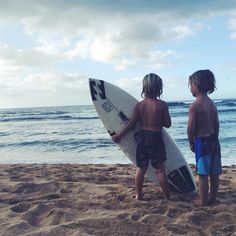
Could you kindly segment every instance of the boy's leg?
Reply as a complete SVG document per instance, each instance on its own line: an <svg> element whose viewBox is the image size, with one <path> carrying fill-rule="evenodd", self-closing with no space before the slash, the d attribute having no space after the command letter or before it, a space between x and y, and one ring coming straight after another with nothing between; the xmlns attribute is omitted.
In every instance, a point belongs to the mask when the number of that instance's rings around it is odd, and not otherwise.
<svg viewBox="0 0 236 236"><path fill-rule="evenodd" d="M136 171L135 181L136 191L136 197L134 197L138 200L142 200L143 198L142 194L142 190L144 179L145 174L147 169L147 167L141 167L143 168L138 167Z"/></svg>
<svg viewBox="0 0 236 236"><path fill-rule="evenodd" d="M211 174L210 177L210 191L209 198L207 204L210 205L215 203L216 202L217 192L218 194L219 180L219 175L215 174Z"/></svg>
<svg viewBox="0 0 236 236"><path fill-rule="evenodd" d="M208 195L208 175L199 175L199 184L200 192L201 204L202 206L206 206L207 205Z"/></svg>
<svg viewBox="0 0 236 236"><path fill-rule="evenodd" d="M164 195L166 199L170 199L170 194L168 180L165 169L164 162L160 164L159 164L157 168L156 167L156 172L159 183Z"/></svg>
<svg viewBox="0 0 236 236"><path fill-rule="evenodd" d="M221 155L220 150L220 146L219 142L217 142L215 147L215 151L212 157L211 169L210 176L210 192L208 201L208 205L212 205L212 204L216 203L216 199L218 191L219 185L219 176L222 172Z"/></svg>

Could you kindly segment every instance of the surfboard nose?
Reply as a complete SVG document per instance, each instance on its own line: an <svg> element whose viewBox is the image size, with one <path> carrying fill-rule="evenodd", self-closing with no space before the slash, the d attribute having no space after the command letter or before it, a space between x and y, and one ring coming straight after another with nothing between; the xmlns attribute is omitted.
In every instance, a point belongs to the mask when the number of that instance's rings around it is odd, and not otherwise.
<svg viewBox="0 0 236 236"><path fill-rule="evenodd" d="M94 78L88 78L89 82L94 81L100 81L98 79Z"/></svg>

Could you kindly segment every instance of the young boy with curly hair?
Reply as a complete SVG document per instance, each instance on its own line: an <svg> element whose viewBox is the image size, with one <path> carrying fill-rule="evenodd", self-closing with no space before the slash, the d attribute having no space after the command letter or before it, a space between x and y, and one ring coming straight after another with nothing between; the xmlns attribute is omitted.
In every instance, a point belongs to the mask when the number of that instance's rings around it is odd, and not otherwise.
<svg viewBox="0 0 236 236"><path fill-rule="evenodd" d="M162 92L163 85L162 80L159 76L153 73L151 73L144 76L143 83L142 98L144 94L144 99L136 105L129 121L118 133L112 136L112 139L117 142L135 125L138 120L141 122L141 130L138 136L137 141L136 157L137 169L135 178L136 194L136 199L141 200L143 199L142 189L145 175L149 164L149 159L152 165L156 170L157 177L161 188L163 192L166 199L170 199L170 195L168 181L165 169L166 151L164 142L162 138L162 127L171 127L171 119L169 113L168 107L166 102L160 99Z"/></svg>
<svg viewBox="0 0 236 236"><path fill-rule="evenodd" d="M195 152L196 164L196 171L199 176L199 183L201 206L211 205L215 203L219 185L219 176L222 172L220 146L218 138L219 134L219 123L218 114L215 103L207 96L215 90L215 79L213 73L209 70L198 70L189 77L189 82L190 90L193 96L196 97L195 101L189 106L188 131L187 130L190 149ZM210 192L209 190L208 177L210 180Z"/></svg>

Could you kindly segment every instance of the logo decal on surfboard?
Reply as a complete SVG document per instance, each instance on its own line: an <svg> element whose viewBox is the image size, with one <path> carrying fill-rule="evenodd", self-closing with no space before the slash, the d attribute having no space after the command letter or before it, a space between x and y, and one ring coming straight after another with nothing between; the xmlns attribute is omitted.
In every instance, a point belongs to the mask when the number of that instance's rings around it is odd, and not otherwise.
<svg viewBox="0 0 236 236"><path fill-rule="evenodd" d="M104 81L100 80L100 84L97 83L93 80L89 82L90 87L90 91L91 95L93 101L96 101L97 99L97 95L99 95L99 96L102 100L106 99L105 89L104 85Z"/></svg>

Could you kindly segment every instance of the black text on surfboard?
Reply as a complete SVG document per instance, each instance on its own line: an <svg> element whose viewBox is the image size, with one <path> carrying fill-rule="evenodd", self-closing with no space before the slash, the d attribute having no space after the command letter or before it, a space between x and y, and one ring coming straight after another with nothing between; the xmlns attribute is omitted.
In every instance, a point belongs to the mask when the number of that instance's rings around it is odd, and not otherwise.
<svg viewBox="0 0 236 236"><path fill-rule="evenodd" d="M94 80L90 80L89 85L90 83L90 90L91 96L93 101L96 101L97 99L97 97L95 96L99 95L101 99L104 99L102 100L106 99L105 89L104 85L104 81L100 80L100 84L96 83Z"/></svg>
<svg viewBox="0 0 236 236"><path fill-rule="evenodd" d="M112 111L113 109L112 105L108 99L107 101L106 101L101 105L105 112L108 113Z"/></svg>

